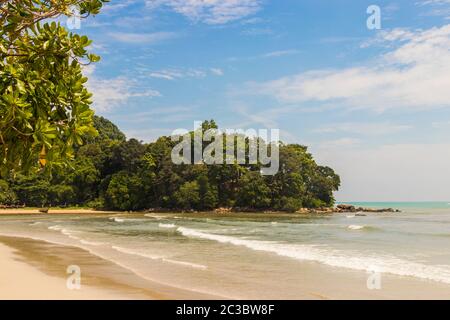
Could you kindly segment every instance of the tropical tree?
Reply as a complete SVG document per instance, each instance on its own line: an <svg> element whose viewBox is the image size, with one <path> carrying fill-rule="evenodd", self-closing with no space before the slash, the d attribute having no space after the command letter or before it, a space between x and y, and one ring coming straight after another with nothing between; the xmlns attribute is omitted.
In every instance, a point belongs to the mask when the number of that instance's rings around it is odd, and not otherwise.
<svg viewBox="0 0 450 320"><path fill-rule="evenodd" d="M7 181L3 180L0 179L0 204L7 204L7 205L15 203L17 200L16 194L14 192L10 187Z"/></svg>
<svg viewBox="0 0 450 320"><path fill-rule="evenodd" d="M261 176L259 172L249 172L243 176L239 183L239 187L237 204L240 206L254 208L258 209L267 208L270 206L271 199L270 198L270 190Z"/></svg>
<svg viewBox="0 0 450 320"><path fill-rule="evenodd" d="M162 137L153 143L145 144L134 139L126 140L124 134L113 124L105 119L94 116L94 126L100 134L94 139L88 139L86 144L75 149L75 159L67 170L54 170L51 175L42 172L12 175L6 179L0 180L0 204L24 204L30 206L59 206L76 205L115 210L140 210L152 208L211 210L221 207L238 207L242 210L264 210L269 209L294 212L303 207L314 208L334 205L333 193L340 187L340 178L331 168L318 165L305 146L290 144L280 144L280 171L273 176L262 176L259 164L217 164L175 165L171 159L171 151L175 144L169 137ZM211 122L205 122L205 128L215 124Z"/></svg>
<svg viewBox="0 0 450 320"><path fill-rule="evenodd" d="M82 145L85 135L96 135L93 123L93 112L90 108L91 96L85 85L87 78L82 75L82 65L100 61L98 56L88 53L87 48L92 42L86 37L70 32L59 23L48 21L64 15L69 16L73 15L73 6L79 6L80 19L99 12L105 0L0 0L0 174L6 176L10 170L26 170L39 165L43 167L61 166L74 156L74 145Z"/></svg>
<svg viewBox="0 0 450 320"><path fill-rule="evenodd" d="M145 199L142 195L143 188L141 179L135 175L131 175L127 172L121 171L113 176L110 181L104 197L106 207L116 210L126 210L124 211L136 210L142 208L141 202Z"/></svg>
<svg viewBox="0 0 450 320"><path fill-rule="evenodd" d="M178 208L187 209L191 209L198 208L201 198L200 199L199 184L195 181L189 182L184 183L174 195L174 199L176 204Z"/></svg>

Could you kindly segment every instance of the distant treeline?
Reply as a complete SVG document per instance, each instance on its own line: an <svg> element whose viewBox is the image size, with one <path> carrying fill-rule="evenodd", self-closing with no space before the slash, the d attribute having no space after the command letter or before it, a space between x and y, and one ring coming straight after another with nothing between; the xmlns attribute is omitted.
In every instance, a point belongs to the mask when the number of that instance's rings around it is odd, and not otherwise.
<svg viewBox="0 0 450 320"><path fill-rule="evenodd" d="M76 150L75 159L71 167L51 174L39 172L25 175L16 174L0 179L0 204L23 204L34 207L69 206L87 206L100 209L135 211L153 208L192 210L211 210L221 207L236 207L246 209L265 210L295 211L303 207L312 208L333 206L334 202L333 192L339 189L340 179L331 168L317 165L305 146L294 144L287 145L281 144L279 152L280 171L274 176L261 176L261 165L241 165L237 164L209 165L202 164L190 165L175 165L171 158L172 148L178 143L172 141L170 137L161 137L155 142L146 144L133 139L127 140L124 134L111 122L101 117L95 117L95 126L99 133L97 137ZM205 121L201 127L205 130L217 127L214 121Z"/></svg>

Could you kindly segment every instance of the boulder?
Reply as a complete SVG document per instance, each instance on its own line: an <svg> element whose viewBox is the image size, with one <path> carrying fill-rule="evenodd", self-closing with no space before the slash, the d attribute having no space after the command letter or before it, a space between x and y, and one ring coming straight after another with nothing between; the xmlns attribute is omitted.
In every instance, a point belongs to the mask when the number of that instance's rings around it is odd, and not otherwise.
<svg viewBox="0 0 450 320"><path fill-rule="evenodd" d="M232 208L220 207L222 208L218 208L213 211L216 213L223 214L230 213L232 212Z"/></svg>
<svg viewBox="0 0 450 320"><path fill-rule="evenodd" d="M346 204L341 204L337 206L337 209L341 210L341 212L356 212L357 210L355 206Z"/></svg>

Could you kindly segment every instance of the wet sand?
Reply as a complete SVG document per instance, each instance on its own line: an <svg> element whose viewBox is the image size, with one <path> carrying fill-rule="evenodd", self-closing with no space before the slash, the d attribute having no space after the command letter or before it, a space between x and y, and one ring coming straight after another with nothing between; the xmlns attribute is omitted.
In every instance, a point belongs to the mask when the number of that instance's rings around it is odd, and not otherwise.
<svg viewBox="0 0 450 320"><path fill-rule="evenodd" d="M162 285L143 279L127 269L91 254L87 251L79 248L58 245L42 241L0 236L0 299L18 299L35 300L48 299L65 300L80 299L95 300L140 299L154 300L175 299L213 299L218 297L211 296ZM81 271L81 290L69 290L66 284L70 274L67 273L67 267L77 265Z"/></svg>
<svg viewBox="0 0 450 320"><path fill-rule="evenodd" d="M213 299L223 299L223 297L210 295L152 282L125 268L108 260L103 259L81 248L59 245L47 242L21 238L0 236L0 299L116 299L188 299L192 300ZM331 267L312 262L300 262L283 258L285 267L297 270L297 276L285 284L296 283L295 295L288 286L283 288L282 283L267 291L271 287L270 280L253 289L255 294L242 296L241 299L305 299L309 300L372 299L450 299L450 285L407 277L402 277L386 274L382 275L381 290L369 290L366 285L369 274L363 272ZM66 271L69 265L76 265L80 267L82 289L73 291L66 288L66 281L69 276ZM265 254L261 253L261 259L266 259ZM240 296L238 290L235 295Z"/></svg>

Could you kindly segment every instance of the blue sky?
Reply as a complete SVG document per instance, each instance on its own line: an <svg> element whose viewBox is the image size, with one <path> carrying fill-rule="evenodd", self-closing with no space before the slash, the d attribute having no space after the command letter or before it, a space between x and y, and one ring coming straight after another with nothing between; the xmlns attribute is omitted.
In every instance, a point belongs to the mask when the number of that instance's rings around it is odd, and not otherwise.
<svg viewBox="0 0 450 320"><path fill-rule="evenodd" d="M82 22L80 33L89 35L94 41L92 51L102 56L102 61L85 71L90 76L89 87L94 94L96 111L116 123L128 136L148 141L179 128L191 129L195 120L215 119L222 128L279 128L283 141L308 145L319 162L332 167L342 176L343 186L337 197L342 201L434 200L449 201L450 151L450 0L381 1L349 0L114 0L104 8L102 14ZM381 8L382 30L369 30L366 25L367 7L375 4Z"/></svg>

